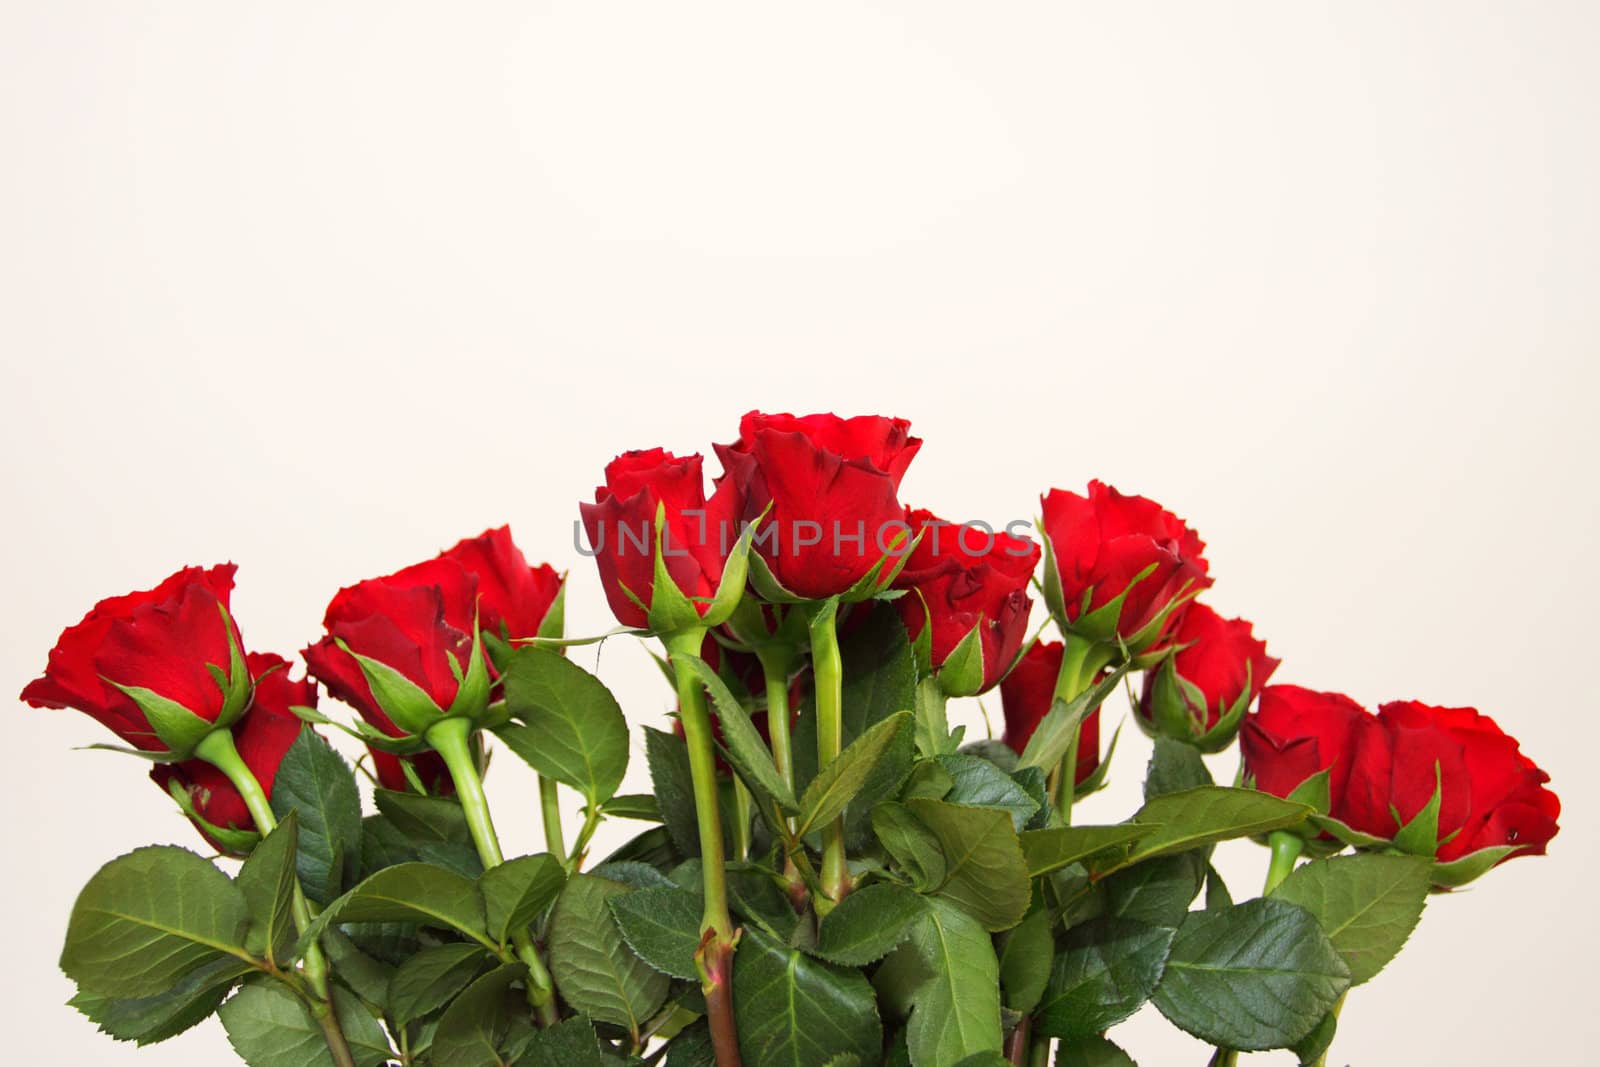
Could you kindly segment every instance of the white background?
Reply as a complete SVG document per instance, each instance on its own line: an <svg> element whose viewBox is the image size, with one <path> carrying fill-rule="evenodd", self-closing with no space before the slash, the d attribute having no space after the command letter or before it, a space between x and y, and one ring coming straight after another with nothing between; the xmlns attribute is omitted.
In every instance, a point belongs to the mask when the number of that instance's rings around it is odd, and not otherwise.
<svg viewBox="0 0 1600 1067"><path fill-rule="evenodd" d="M1170 504L1208 539L1218 608L1250 617L1285 662L1278 679L1380 699L1474 704L1497 717L1552 774L1567 811L1550 856L1504 866L1470 891L1436 899L1404 955L1348 1004L1333 1062L1363 1064L1580 1063L1592 1045L1595 712L1593 679L1600 250L1600 18L1591 4L565 4L3 3L0 9L0 426L6 509L0 683L15 693L39 670L57 633L102 596L148 586L184 563L240 562L236 612L251 646L290 653L314 638L331 593L507 520L530 555L572 568L568 624L578 634L611 625L591 566L572 549L571 520L613 453L658 444L686 452L732 437L744 409L898 413L927 440L903 496L955 519L1030 517L1040 491L1099 477ZM55 962L74 892L104 860L148 841L199 842L134 760L70 748L110 738L84 716L17 707L6 713L3 1017L9 1059L28 1064L218 1064L231 1056L215 1022L147 1053L112 1044L72 1011ZM670 701L641 647L611 642L600 665L635 723L659 723ZM502 759L489 787L511 853L537 848L532 777ZM1149 1011L1113 1032L1145 1065L1204 1064L1206 1052ZM1117 819L1133 808L1148 742L1126 730L1110 790L1084 807L1085 818ZM1265 854L1245 843L1221 853L1238 894L1259 883ZM640 747L628 789L646 787Z"/></svg>

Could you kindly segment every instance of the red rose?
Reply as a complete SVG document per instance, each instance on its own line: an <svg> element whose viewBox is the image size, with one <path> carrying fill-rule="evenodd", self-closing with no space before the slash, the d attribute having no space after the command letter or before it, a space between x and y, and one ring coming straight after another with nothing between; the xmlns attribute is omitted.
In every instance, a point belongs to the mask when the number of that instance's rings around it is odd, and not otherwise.
<svg viewBox="0 0 1600 1067"><path fill-rule="evenodd" d="M1064 625L1098 641L1114 643L1118 637L1137 653L1148 648L1171 626L1171 610L1181 597L1209 588L1203 542L1179 519L1147 498L1122 494L1101 482L1091 481L1086 497L1053 488L1042 500L1043 530L1055 569L1055 582L1046 577L1046 600Z"/></svg>
<svg viewBox="0 0 1600 1067"><path fill-rule="evenodd" d="M999 684L1005 723L1004 742L1020 755L1039 724L1051 708L1063 654L1063 644L1059 642L1037 642L1024 653L1021 659ZM1099 728L1100 708L1096 707L1083 721L1080 727L1075 779L1075 784L1083 784L1099 767Z"/></svg>
<svg viewBox="0 0 1600 1067"><path fill-rule="evenodd" d="M744 517L752 522L771 504L754 545L781 586L799 598L823 599L846 591L867 575L904 535L904 512L896 497L902 476L923 442L909 434L908 421L875 416L843 418L828 413L800 417L750 412L743 417L739 441L716 447L727 473L723 481L739 484L744 497Z"/></svg>
<svg viewBox="0 0 1600 1067"><path fill-rule="evenodd" d="M894 585L910 592L894 601L913 641L930 625L931 658L949 695L971 696L992 688L1014 661L1025 637L1031 601L1025 592L1040 555L1039 546L1030 540L944 522L925 510L907 511L906 520L914 534L922 534ZM953 653L968 640L976 641L977 660L967 660L965 653L957 663L945 669Z"/></svg>
<svg viewBox="0 0 1600 1067"><path fill-rule="evenodd" d="M410 566L387 577L370 579L340 590L328 607L324 621L328 635L304 652L311 673L336 697L355 708L373 727L395 738L420 733L454 703L471 665L476 581L456 560L441 558ZM357 654L391 669L420 690L431 706L408 701L383 703L375 696Z"/></svg>
<svg viewBox="0 0 1600 1067"><path fill-rule="evenodd" d="M1517 846L1510 855L1541 854L1557 830L1559 799L1543 785L1549 779L1491 719L1470 708L1440 708L1413 702L1389 703L1374 717L1344 696L1314 693L1289 686L1271 686L1263 692L1260 711L1248 718L1240 736L1246 771L1260 789L1285 797L1310 776L1330 767L1330 808L1332 816L1362 834L1390 841L1430 803L1437 787L1440 796L1436 857L1445 863L1490 846Z"/></svg>
<svg viewBox="0 0 1600 1067"><path fill-rule="evenodd" d="M436 752L428 751L402 757L369 746L368 751L371 759L374 775L382 788L397 792L414 792L403 765L409 762L429 795L448 796L455 793L454 782L444 761Z"/></svg>
<svg viewBox="0 0 1600 1067"><path fill-rule="evenodd" d="M532 568L513 541L507 525L486 531L477 537L463 540L440 556L458 563L477 580L477 605L481 630L511 640L539 636L541 627L562 590L563 577L546 563Z"/></svg>
<svg viewBox="0 0 1600 1067"><path fill-rule="evenodd" d="M655 546L654 524L659 506L664 512L661 558L674 583L703 616L720 584L725 566L739 536L736 486L727 482L719 485L709 500L705 497L701 455L678 457L659 448L624 453L605 467L606 484L595 489L595 503L579 506L609 605L622 625L641 628L650 626L649 609L654 604Z"/></svg>
<svg viewBox="0 0 1600 1067"><path fill-rule="evenodd" d="M1180 650L1146 674L1137 717L1151 736L1161 734L1193 743L1208 751L1218 751L1232 740L1247 708L1256 699L1281 661L1266 655L1266 644L1252 636L1252 624L1242 619L1225 619L1203 603L1193 602L1185 607L1171 641Z"/></svg>
<svg viewBox="0 0 1600 1067"><path fill-rule="evenodd" d="M73 708L89 714L131 745L153 753L168 749L135 698L122 688L147 691L180 705L208 723L241 712L250 695L246 678L226 687L212 672L219 669L226 679L241 639L227 609L236 567L227 563L207 569L188 566L150 590L102 600L79 623L66 629L49 655L45 673L22 690L21 699L36 707Z"/></svg>
<svg viewBox="0 0 1600 1067"><path fill-rule="evenodd" d="M289 661L277 655L249 653L246 661L255 686L249 710L231 727L239 755L269 798L280 763L303 729L304 723L290 710L292 706L316 707L317 689L307 678L293 679L289 673ZM245 852L213 834L213 829L251 833L259 832L242 796L222 771L201 759L192 759L173 764L155 765L150 777L166 792L174 782L185 795L197 829L211 846L224 853L241 856Z"/></svg>

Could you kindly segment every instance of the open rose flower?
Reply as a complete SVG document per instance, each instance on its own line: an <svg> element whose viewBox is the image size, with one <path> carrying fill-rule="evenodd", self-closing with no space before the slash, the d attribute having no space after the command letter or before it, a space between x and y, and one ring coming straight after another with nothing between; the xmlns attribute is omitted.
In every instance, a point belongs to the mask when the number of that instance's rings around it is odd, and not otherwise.
<svg viewBox="0 0 1600 1067"><path fill-rule="evenodd" d="M1332 817L1355 832L1434 856L1445 864L1494 847L1509 849L1503 856L1485 853L1494 862L1520 855L1542 854L1557 830L1560 800L1544 786L1549 777L1520 752L1517 742L1476 709L1436 707L1415 702L1388 703L1374 717L1345 696L1274 685L1263 692L1260 710L1248 718L1240 736L1246 772L1258 788L1284 797L1322 770L1329 770L1329 806ZM1419 837L1404 829L1428 808L1438 789L1437 830Z"/></svg>
<svg viewBox="0 0 1600 1067"><path fill-rule="evenodd" d="M1179 650L1146 674L1137 713L1141 725L1152 736L1162 735L1194 744L1207 752L1217 752L1231 743L1250 704L1258 697L1280 661L1267 655L1265 643L1253 636L1251 623L1242 619L1225 619L1208 606L1194 601L1185 607L1171 641Z"/></svg>
<svg viewBox="0 0 1600 1067"><path fill-rule="evenodd" d="M508 526L499 526L473 538L463 540L441 555L458 563L477 581L477 607L481 631L509 640L539 637L562 590L563 577L547 564L531 567L512 539Z"/></svg>
<svg viewBox="0 0 1600 1067"><path fill-rule="evenodd" d="M234 678L232 668L242 643L228 608L235 567L227 564L209 568L189 567L175 573L153 589L101 600L79 623L66 629L50 653L45 673L22 690L21 699L36 707L80 709L133 746L152 753L169 750L176 738L159 736L143 704L170 701L210 724L240 715L249 699L249 678L243 670Z"/></svg>
<svg viewBox="0 0 1600 1067"><path fill-rule="evenodd" d="M1038 726L1052 706L1063 654L1063 644L1059 642L1035 642L999 684L1005 725L1004 742L1020 755ZM1100 761L1099 738L1100 707L1095 707L1080 725L1074 784L1082 785L1097 772Z"/></svg>
<svg viewBox="0 0 1600 1067"><path fill-rule="evenodd" d="M727 473L722 484L737 483L744 499L744 519L754 522L770 504L754 546L779 584L796 597L822 599L851 590L884 556L902 551L907 529L897 495L902 477L923 442L910 434L907 420L873 416L843 418L829 413L804 416L750 412L743 417L737 443L715 446Z"/></svg>
<svg viewBox="0 0 1600 1067"><path fill-rule="evenodd" d="M246 661L255 686L249 710L232 726L235 746L246 767L252 772L265 794L270 796L280 763L305 726L291 710L292 706L316 707L317 689L307 678L291 678L288 661L277 655L249 653ZM200 834L218 851L235 856L245 855L258 830L241 794L222 771L201 759L193 759L152 767L151 777L164 791L177 793Z"/></svg>
<svg viewBox="0 0 1600 1067"><path fill-rule="evenodd" d="M661 559L676 588L704 616L717 592L740 533L737 486L724 480L708 500L705 494L701 455L678 457L662 449L655 448L621 454L605 467L605 484L595 489L595 503L580 504L580 512L608 602L616 618L625 626L648 628L658 601L655 589L655 522L659 508L664 516Z"/></svg>
<svg viewBox="0 0 1600 1067"><path fill-rule="evenodd" d="M473 707L457 709L468 715L481 712L488 699L487 678L473 667L476 579L453 559L438 558L340 590L328 607L324 621L327 636L304 651L311 673L337 698L355 708L369 724L391 737L401 738L422 733L455 705L465 685ZM475 677L484 677L481 693L472 692L469 683ZM380 678L379 692L374 690L373 676ZM388 683L396 675L402 684Z"/></svg>
<svg viewBox="0 0 1600 1067"><path fill-rule="evenodd" d="M1041 499L1043 528L1054 569L1053 579L1047 567L1045 592L1048 604L1062 626L1099 642L1127 644L1133 653L1145 651L1161 639L1175 621L1175 609L1190 596L1210 586L1203 542L1178 518L1144 497L1123 494L1099 481L1091 481L1085 497L1054 488Z"/></svg>
<svg viewBox="0 0 1600 1067"><path fill-rule="evenodd" d="M1015 659L1025 638L1031 601L1025 592L1040 555L1039 546L1031 540L943 521L924 509L907 512L906 519L914 534L922 533L894 585L909 592L894 601L913 640L930 627L931 657L945 691L952 696L970 696L993 688Z"/></svg>

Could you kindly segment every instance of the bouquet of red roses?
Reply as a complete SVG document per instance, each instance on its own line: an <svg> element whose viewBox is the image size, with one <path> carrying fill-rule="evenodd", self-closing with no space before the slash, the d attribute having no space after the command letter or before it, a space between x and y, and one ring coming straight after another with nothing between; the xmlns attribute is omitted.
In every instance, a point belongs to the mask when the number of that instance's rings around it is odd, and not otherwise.
<svg viewBox="0 0 1600 1067"><path fill-rule="evenodd" d="M255 1067L422 1065L457 1067L1033 1065L1133 1063L1105 1034L1148 1002L1231 1064L1241 1051L1290 1048L1307 1064L1324 1062L1344 999L1399 952L1430 899L1518 856L1540 854L1557 831L1558 800L1516 742L1479 711L1398 700L1371 712L1346 696L1269 683L1280 665L1244 620L1223 618L1203 601L1212 581L1200 538L1157 503L1091 481L1085 494L1049 490L1035 524L951 523L900 501L900 481L921 444L902 419L748 414L708 495L700 458L647 449L618 456L580 517L619 630L586 639L563 635L563 576L527 562L504 527L334 595L301 674L286 658L249 650L229 607L234 567L186 568L150 590L104 600L63 634L24 701L90 713L139 756L225 864L176 846L142 847L103 866L77 898L60 964L80 990L71 1003L113 1038L153 1044L218 1014L239 1057ZM677 705L673 732L642 728L653 792L621 795L631 733L614 695L566 650L624 633L657 644ZM1115 739L1102 750L1101 704L1123 685L1153 746L1139 811L1113 825L1075 824L1074 801L1104 784ZM481 783L496 746L535 771L547 850L505 858ZM1219 841L1257 839L1270 856L1261 895L1238 903L1209 860ZM967 739L947 723L946 702L1000 689L1004 739ZM374 800L364 815L357 775L317 730L357 738ZM645 829L608 857L589 855L604 819L637 820ZM1240 741L1236 784L1216 785L1202 758ZM582 825L569 843L559 820L563 788L581 799ZM1030 589L1041 595L1056 637L1029 632ZM320 689L358 714L330 717Z"/></svg>

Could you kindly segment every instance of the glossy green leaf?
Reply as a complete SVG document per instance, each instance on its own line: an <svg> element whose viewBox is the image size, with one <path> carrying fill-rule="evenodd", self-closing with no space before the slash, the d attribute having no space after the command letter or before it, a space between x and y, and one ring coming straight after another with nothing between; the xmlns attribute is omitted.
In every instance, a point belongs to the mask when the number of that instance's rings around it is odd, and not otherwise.
<svg viewBox="0 0 1600 1067"><path fill-rule="evenodd" d="M712 698L729 761L753 792L776 803L788 812L798 812L799 807L791 789L778 772L770 751L743 706L709 665L696 656L676 656L672 659L676 669L693 671Z"/></svg>
<svg viewBox="0 0 1600 1067"><path fill-rule="evenodd" d="M1019 836L1030 876L1037 876L1131 843L1152 834L1155 828L1137 824L1118 824L1107 826L1070 826L1024 831Z"/></svg>
<svg viewBox="0 0 1600 1067"><path fill-rule="evenodd" d="M1134 1061L1124 1050L1103 1037L1092 1037L1078 1042L1064 1043L1058 1048L1055 1060L1055 1067L1137 1067Z"/></svg>
<svg viewBox="0 0 1600 1067"><path fill-rule="evenodd" d="M1213 779L1198 749L1187 743L1165 737L1159 737L1154 740L1153 752L1148 765L1144 787L1144 796L1147 801L1163 795L1214 784Z"/></svg>
<svg viewBox="0 0 1600 1067"><path fill-rule="evenodd" d="M404 1025L439 1010L495 963L495 959L485 948L473 943L458 942L425 948L400 966L391 978L386 997L389 1015L398 1023Z"/></svg>
<svg viewBox="0 0 1600 1067"><path fill-rule="evenodd" d="M493 944L487 934L484 899L475 882L445 869L421 863L408 863L382 870L368 878L330 905L313 924L312 931L334 924L403 922L456 931L486 946Z"/></svg>
<svg viewBox="0 0 1600 1067"><path fill-rule="evenodd" d="M670 979L630 951L610 909L608 901L632 891L625 885L592 875L578 874L569 878L556 903L549 925L548 940L551 972L564 1001L598 1021L610 1023L635 1032L665 1001Z"/></svg>
<svg viewBox="0 0 1600 1067"><path fill-rule="evenodd" d="M937 757L938 763L952 778L952 787L943 798L949 802L973 806L997 807L1008 811L1012 816L1015 829L1021 831L1039 808L1039 803L1008 774L992 763L976 756L957 754Z"/></svg>
<svg viewBox="0 0 1600 1067"><path fill-rule="evenodd" d="M734 958L733 993L739 1014L739 1046L744 1062L771 1067L815 1067L840 1054L851 1054L875 1063L881 1049L882 1034L872 987L859 973L816 960L772 938L758 928L746 928Z"/></svg>
<svg viewBox="0 0 1600 1067"><path fill-rule="evenodd" d="M298 848L297 813L291 812L276 828L258 843L241 867L236 883L245 898L251 920L246 946L251 953L277 963L284 963L292 959L297 933L294 923L293 906Z"/></svg>
<svg viewBox="0 0 1600 1067"><path fill-rule="evenodd" d="M887 852L910 878L918 892L927 892L944 882L947 866L943 850L935 834L903 804L884 802L873 807L871 816L874 833Z"/></svg>
<svg viewBox="0 0 1600 1067"><path fill-rule="evenodd" d="M1190 905L1199 892L1205 875L1205 861L1202 852L1194 851L1151 859L1107 877L1101 884L1107 914L1148 924L1176 929L1185 920Z"/></svg>
<svg viewBox="0 0 1600 1067"><path fill-rule="evenodd" d="M431 1063L453 1067L503 1067L508 1061L508 1039L517 1020L526 1019L527 1004L522 994L514 990L514 983L524 980L526 969L521 963L502 966L476 979L444 1010L433 1038L430 1056Z"/></svg>
<svg viewBox="0 0 1600 1067"><path fill-rule="evenodd" d="M967 807L940 801L919 799L908 802L907 807L931 830L939 842L946 861L945 877L932 889L938 895L955 902L990 930L1005 930L1020 921L1029 906L1030 888L1028 869L1010 814L1001 809Z"/></svg>
<svg viewBox="0 0 1600 1067"><path fill-rule="evenodd" d="M671 733L644 727L647 760L654 792L665 828L678 852L685 856L692 857L701 854L690 764L685 741Z"/></svg>
<svg viewBox="0 0 1600 1067"><path fill-rule="evenodd" d="M628 763L628 730L623 714L613 695L599 679L557 652L535 646L517 650L503 679L507 710L524 724L507 726L496 732L516 754L541 774L579 790L591 804L598 805L611 798L622 781Z"/></svg>
<svg viewBox="0 0 1600 1067"><path fill-rule="evenodd" d="M362 829L360 798L354 773L344 759L320 736L307 727L284 755L273 781L270 803L279 821L296 811L298 818L298 874L305 895L319 906L335 898L356 876Z"/></svg>
<svg viewBox="0 0 1600 1067"><path fill-rule="evenodd" d="M235 957L225 956L191 970L172 987L150 997L118 999L81 991L71 999L70 1004L97 1025L100 1031L120 1041L132 1041L142 1046L164 1041L193 1027L216 1011L240 977L253 971L252 965Z"/></svg>
<svg viewBox="0 0 1600 1067"><path fill-rule="evenodd" d="M917 921L923 916L926 906L922 897L908 889L891 883L875 883L851 893L821 921L814 953L834 963L850 966L865 966L882 958L904 941Z"/></svg>
<svg viewBox="0 0 1600 1067"><path fill-rule="evenodd" d="M485 872L477 881L485 903L486 927L490 938L503 945L508 943L516 932L527 928L546 911L555 900L566 880L566 873L560 861L547 852L511 859Z"/></svg>
<svg viewBox="0 0 1600 1067"><path fill-rule="evenodd" d="M374 793L375 804L381 816L405 842L399 850L407 854L407 859L392 862L416 861L433 863L474 879L484 871L463 809L457 798L430 796L376 789ZM376 868L369 868L366 873L375 873Z"/></svg>
<svg viewBox="0 0 1600 1067"><path fill-rule="evenodd" d="M914 928L910 941L897 952L914 952L926 977L909 996L913 1006L906 1028L907 1045L913 1067L951 1067L967 1057L984 1052L1000 1052L1002 1043L997 961L988 932L962 909L943 899L931 898L924 919Z"/></svg>
<svg viewBox="0 0 1600 1067"><path fill-rule="evenodd" d="M800 836L837 818L865 784L877 763L893 742L898 732L909 725L911 715L903 711L873 726L843 750L841 754L819 772L806 788L800 802L801 814L796 832Z"/></svg>
<svg viewBox="0 0 1600 1067"><path fill-rule="evenodd" d="M1047 989L1034 1015L1037 1034L1073 1041L1094 1037L1127 1018L1146 1002L1160 981L1175 930L1119 918L1103 917L1070 929L1056 957Z"/></svg>
<svg viewBox="0 0 1600 1067"><path fill-rule="evenodd" d="M699 980L694 958L701 941L702 896L688 889L672 886L665 888L648 888L610 898L609 907L625 940L634 953L659 972L684 980Z"/></svg>
<svg viewBox="0 0 1600 1067"><path fill-rule="evenodd" d="M1115 691L1128 667L1124 666L1115 670L1070 701L1056 700L1032 733L1019 760L1019 767L1038 767L1048 772L1058 767L1084 719L1110 695Z"/></svg>
<svg viewBox="0 0 1600 1067"><path fill-rule="evenodd" d="M1281 900L1259 898L1223 911L1191 913L1179 929L1171 949L1164 974L1152 1000L1175 1026L1209 1043L1227 1048L1250 1051L1293 1046L1317 1026L1350 985L1349 970L1310 912Z"/></svg>
<svg viewBox="0 0 1600 1067"><path fill-rule="evenodd" d="M247 982L218 1012L231 1046L248 1067L335 1067L322 1028L304 1001L279 981L263 978ZM336 990L337 1014L357 1067L378 1067L389 1062L393 1055L377 1022L347 992Z"/></svg>
<svg viewBox="0 0 1600 1067"><path fill-rule="evenodd" d="M1135 843L1124 858L1098 868L1102 874L1138 863L1151 857L1185 851L1227 840L1261 834L1302 824L1312 809L1254 790L1208 786L1159 795L1149 800L1131 820L1135 824L1153 827L1152 832Z"/></svg>
<svg viewBox="0 0 1600 1067"><path fill-rule="evenodd" d="M1431 861L1420 857L1365 853L1314 860L1298 867L1272 892L1272 897L1303 907L1315 917L1350 970L1352 985L1360 985L1377 975L1400 951L1421 917L1430 888Z"/></svg>
<svg viewBox="0 0 1600 1067"><path fill-rule="evenodd" d="M82 990L113 998L145 998L166 992L192 971L226 956L243 957L249 914L244 894L220 870L194 853L170 845L141 848L108 863L95 874L80 893L72 909L60 967Z"/></svg>
<svg viewBox="0 0 1600 1067"><path fill-rule="evenodd" d="M1022 1014L1031 1013L1043 995L1051 974L1055 944L1051 927L1051 913L1047 908L1036 906L1018 925L1006 933L999 953L1000 981L1004 1003L1007 1008Z"/></svg>
<svg viewBox="0 0 1600 1067"><path fill-rule="evenodd" d="M515 1067L603 1067L604 1062L599 1042L592 1022L584 1016L577 1016L565 1020L552 1027L540 1030L517 1062Z"/></svg>

